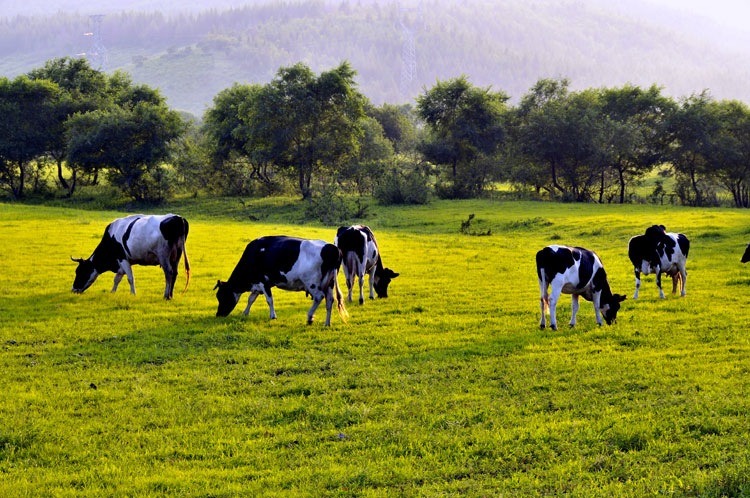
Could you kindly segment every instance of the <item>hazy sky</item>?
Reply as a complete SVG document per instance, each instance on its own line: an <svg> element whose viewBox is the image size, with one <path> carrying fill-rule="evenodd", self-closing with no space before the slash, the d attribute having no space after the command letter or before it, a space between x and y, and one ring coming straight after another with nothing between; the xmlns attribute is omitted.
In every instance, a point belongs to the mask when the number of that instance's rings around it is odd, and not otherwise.
<svg viewBox="0 0 750 498"><path fill-rule="evenodd" d="M649 0L649 3L666 6L681 11L688 11L734 27L750 31L750 1L746 0ZM617 4L616 0L612 3Z"/></svg>

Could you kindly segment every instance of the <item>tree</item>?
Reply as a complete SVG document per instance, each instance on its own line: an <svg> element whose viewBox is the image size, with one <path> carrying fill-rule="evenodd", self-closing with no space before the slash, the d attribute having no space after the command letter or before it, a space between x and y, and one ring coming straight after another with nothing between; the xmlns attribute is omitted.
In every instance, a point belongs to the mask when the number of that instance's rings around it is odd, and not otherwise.
<svg viewBox="0 0 750 498"><path fill-rule="evenodd" d="M107 168L111 182L139 201L157 201L165 198L174 184L174 179L170 177L170 170L162 164L170 155L172 142L179 138L185 126L177 112L169 110L163 102L159 106L143 100L131 108L117 107L74 115L69 121L67 132L68 153L70 160L89 170Z"/></svg>
<svg viewBox="0 0 750 498"><path fill-rule="evenodd" d="M655 84L646 90L630 85L626 85L620 88L604 89L601 94L602 113L611 121L612 129L609 154L611 166L616 174L619 185L619 202L624 203L627 184L652 170L654 166L664 160L668 145L664 128L665 119L674 109L674 101L661 95L660 89Z"/></svg>
<svg viewBox="0 0 750 498"><path fill-rule="evenodd" d="M280 69L274 79L260 91L255 105L243 107L241 119L252 127L250 135L254 144L264 144L260 149L266 157L271 158L275 165L289 172L297 181L300 193L305 200L312 195L311 180L319 173L326 171L333 172L358 152L358 140L362 133L361 120L364 116L364 98L356 89L355 72L347 62L342 62L338 67L317 76L306 66L300 63L290 67Z"/></svg>
<svg viewBox="0 0 750 498"><path fill-rule="evenodd" d="M683 203L695 206L702 206L708 204L712 181L712 174L710 164L711 156L712 138L718 131L721 125L716 106L712 105L714 99L705 91L699 94L682 99L678 106L667 118L666 127L671 144L667 156L677 177L677 193Z"/></svg>
<svg viewBox="0 0 750 498"><path fill-rule="evenodd" d="M9 188L14 198L18 199L23 198L26 179L29 173L29 163L44 154L49 148L49 135L47 131L55 125L54 110L59 100L60 92L57 85L48 81L33 81L24 76L20 76L12 80L0 77L0 142L0 185Z"/></svg>
<svg viewBox="0 0 750 498"><path fill-rule="evenodd" d="M723 187L731 193L736 207L750 208L750 108L744 103L737 101L723 101L713 103L719 124L711 138L710 149L710 166L711 172Z"/></svg>
<svg viewBox="0 0 750 498"><path fill-rule="evenodd" d="M496 154L505 137L505 132L502 123L502 115L509 97L501 92L493 92L488 88L477 88L470 84L465 76L442 82L438 81L436 85L417 98L417 113L427 124L430 130L430 138L420 146L426 158L436 164L448 166L450 170L449 175L452 184L448 193L452 197L467 197L477 195L484 189L489 178L488 159Z"/></svg>
<svg viewBox="0 0 750 498"><path fill-rule="evenodd" d="M380 107L369 107L366 111L368 115L377 120L382 128L384 136L391 142L396 153L403 153L411 151L415 148L417 140L416 127L415 127L413 111L409 105L401 106L397 106L389 104L384 104Z"/></svg>
<svg viewBox="0 0 750 498"><path fill-rule="evenodd" d="M261 85L244 85L237 84L219 93L214 99L214 106L207 111L203 128L206 147L210 160L209 165L210 176L206 180L226 194L235 195L248 195L252 189L251 183L256 181L269 185L273 182L273 173L270 153L267 145L252 124L243 119L242 115L250 116L254 115L258 97L262 89Z"/></svg>
<svg viewBox="0 0 750 498"><path fill-rule="evenodd" d="M60 97L52 111L54 118L51 124L46 130L49 136L49 146L46 152L57 162L57 174L60 185L68 191L68 197L73 194L77 185L78 171L74 164L68 164L71 174L69 181L64 178L63 171L63 166L67 153L65 135L65 123L73 114L87 112L108 106L106 92L107 80L103 73L90 67L86 59L76 59L65 57L47 61L43 67L29 72L28 77L33 80L47 80L56 83L60 89Z"/></svg>
<svg viewBox="0 0 750 498"><path fill-rule="evenodd" d="M611 122L602 114L598 91L591 90L569 93L567 80L543 80L538 82L522 100L517 112L518 129L516 133L517 147L522 159L546 167L547 177L543 187L551 193L556 192L566 198L580 202L592 199L598 185L600 201L606 187L606 147L614 133Z"/></svg>

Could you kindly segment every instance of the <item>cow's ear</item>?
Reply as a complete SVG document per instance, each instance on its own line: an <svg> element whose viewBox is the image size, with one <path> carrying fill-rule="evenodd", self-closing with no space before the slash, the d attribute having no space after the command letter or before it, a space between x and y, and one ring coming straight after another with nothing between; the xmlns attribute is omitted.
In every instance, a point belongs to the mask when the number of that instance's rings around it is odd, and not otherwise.
<svg viewBox="0 0 750 498"><path fill-rule="evenodd" d="M391 272L391 278L395 278L399 276L400 275L399 273Z"/></svg>
<svg viewBox="0 0 750 498"><path fill-rule="evenodd" d="M663 225L659 225L659 226L662 230L666 231L666 227Z"/></svg>
<svg viewBox="0 0 750 498"><path fill-rule="evenodd" d="M223 283L219 280L217 280L217 282L214 288L212 289L215 290L216 290L216 289L221 287Z"/></svg>
<svg viewBox="0 0 750 498"><path fill-rule="evenodd" d="M627 299L627 296L624 295L614 294L613 297L614 298L616 302L621 302Z"/></svg>
<svg viewBox="0 0 750 498"><path fill-rule="evenodd" d="M73 258L71 255L70 258L73 262L80 263L84 261L84 259L82 258Z"/></svg>

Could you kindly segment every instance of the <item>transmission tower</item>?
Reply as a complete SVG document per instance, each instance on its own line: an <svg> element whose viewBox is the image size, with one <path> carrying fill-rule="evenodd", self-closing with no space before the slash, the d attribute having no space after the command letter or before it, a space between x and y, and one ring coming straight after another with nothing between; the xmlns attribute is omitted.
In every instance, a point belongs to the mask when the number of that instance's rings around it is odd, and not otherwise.
<svg viewBox="0 0 750 498"><path fill-rule="evenodd" d="M417 76L416 54L414 38L414 34L418 19L421 13L421 7L411 8L399 7L399 24L401 28L403 40L402 50L401 71L400 85L399 89L402 100L410 98ZM408 13L415 13L415 20L410 24L407 18Z"/></svg>
<svg viewBox="0 0 750 498"><path fill-rule="evenodd" d="M103 43L102 38L101 27L102 21L105 16L103 14L89 15L93 25L92 31L84 33L84 36L88 36L92 38L89 51L84 54L90 62L92 67L99 70L103 70L107 63L107 50Z"/></svg>

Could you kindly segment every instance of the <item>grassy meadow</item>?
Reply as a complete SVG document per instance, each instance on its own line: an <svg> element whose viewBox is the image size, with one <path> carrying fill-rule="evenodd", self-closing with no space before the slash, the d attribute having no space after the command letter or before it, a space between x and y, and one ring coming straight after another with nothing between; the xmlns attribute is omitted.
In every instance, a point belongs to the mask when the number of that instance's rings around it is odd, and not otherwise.
<svg viewBox="0 0 750 498"><path fill-rule="evenodd" d="M374 208L366 221L377 236L385 265L402 274L391 285L388 299L347 304L351 319L345 325L334 312L330 329L322 326L325 308L319 308L313 326L304 325L310 302L303 294L274 290L278 320L269 322L266 301L258 298L248 317L242 316L247 294L228 318L216 318L215 281L228 278L248 241L263 235L280 234L334 240L335 228L301 223L293 200L277 199L242 203L197 199L158 210L183 214L190 222L187 251L193 271L189 289L169 303L163 300L164 277L159 267L134 267L137 296L129 295L127 281L112 295L113 273L104 274L82 296L70 293L75 267L68 256L89 257L108 222L125 212L0 203L0 496L175 496L198 497L263 496L671 496L750 496L750 268L739 261L750 236L750 213L743 210L487 201L439 201L424 207ZM639 301L625 300L616 325L597 327L591 303L581 301L577 327L569 330L570 300L565 295L558 306L559 331L539 330L540 308L534 254L550 242L595 249L604 263L613 291L633 296L635 279L627 255L627 240L655 222L688 235L692 244L688 261L687 296L659 300L654 275L644 278ZM492 231L490 236L462 235L458 226L474 212L473 231ZM181 291L186 280L182 270L176 288Z"/></svg>

